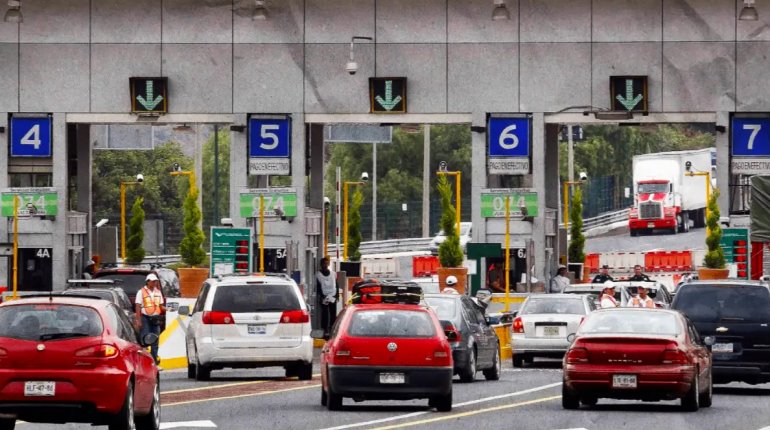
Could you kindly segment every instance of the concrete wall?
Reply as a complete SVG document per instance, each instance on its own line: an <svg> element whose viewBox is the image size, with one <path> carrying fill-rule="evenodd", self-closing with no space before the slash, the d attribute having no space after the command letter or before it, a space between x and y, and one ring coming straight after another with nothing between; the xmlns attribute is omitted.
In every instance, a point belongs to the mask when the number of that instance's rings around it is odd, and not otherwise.
<svg viewBox="0 0 770 430"><path fill-rule="evenodd" d="M486 112L554 113L570 106L609 107L608 76L634 73L649 76L651 112L716 112L723 121L734 111L770 111L770 88L763 83L770 63L770 0L757 0L760 22L736 21L740 0L506 0L511 20L491 21L492 2L486 0L290 0L269 2L269 20L253 21L227 1L179 0L24 0L22 25L0 22L0 112L54 112L54 179L61 196L65 196L65 115L69 113L126 114L129 110L129 76L168 76L171 114L192 114L233 114L236 123L244 124L247 113L288 113L293 116L294 144L293 181L302 202L305 197L304 166L304 114L368 114L368 77L373 76L408 76L410 114L470 113L475 125L483 125ZM540 150L535 150L533 185L546 186L546 174L558 167ZM374 37L376 43L356 43L354 54L361 70L353 77L343 71L353 35ZM474 169L484 169L483 135L474 136ZM233 133L233 161L245 154L245 135ZM487 183L484 171L473 172L474 201ZM234 167L231 180L233 194L246 183L245 172ZM58 217L55 241L63 244L63 217ZM531 226L536 239L544 235L541 218ZM291 233L292 240L303 240L304 233L298 223ZM534 147L544 146L544 131L535 131ZM475 228L476 240L485 240L485 230ZM719 156L725 156L726 140L721 139ZM7 160L5 148L0 148L0 162ZM64 273L61 260L54 270ZM541 202L555 201L547 193ZM382 117L371 116L371 122L380 122ZM545 124L540 115L535 124ZM0 186L8 179L0 176Z"/></svg>

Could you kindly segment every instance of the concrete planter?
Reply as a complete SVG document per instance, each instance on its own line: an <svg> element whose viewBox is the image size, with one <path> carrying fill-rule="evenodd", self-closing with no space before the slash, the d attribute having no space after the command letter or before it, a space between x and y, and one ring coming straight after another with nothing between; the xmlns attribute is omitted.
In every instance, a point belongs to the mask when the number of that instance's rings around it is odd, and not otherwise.
<svg viewBox="0 0 770 430"><path fill-rule="evenodd" d="M698 280L709 280L728 279L729 269L714 269L702 267L697 269L698 275Z"/></svg>
<svg viewBox="0 0 770 430"><path fill-rule="evenodd" d="M196 298L204 281L209 278L209 269L205 268L179 268L177 271L179 277L180 287L180 293L181 297L190 298Z"/></svg>
<svg viewBox="0 0 770 430"><path fill-rule="evenodd" d="M439 281L439 288L443 291L446 286L446 278L451 275L453 275L457 278L458 282L454 287L460 294L464 294L466 289L467 284L467 275L468 269L465 267L457 267L449 268L439 267L437 270Z"/></svg>

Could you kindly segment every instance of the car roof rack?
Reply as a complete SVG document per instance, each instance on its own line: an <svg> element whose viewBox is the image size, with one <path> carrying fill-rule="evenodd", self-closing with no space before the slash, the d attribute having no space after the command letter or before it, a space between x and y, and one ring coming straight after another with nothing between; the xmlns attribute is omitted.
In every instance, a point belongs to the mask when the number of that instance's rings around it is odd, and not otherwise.
<svg viewBox="0 0 770 430"><path fill-rule="evenodd" d="M65 298L81 298L86 299L105 300L102 298L94 295L80 294L67 294L63 292L52 292L48 293L39 293L20 296L18 298L49 298L51 301L54 297Z"/></svg>
<svg viewBox="0 0 770 430"><path fill-rule="evenodd" d="M116 283L116 279L70 279L66 281L69 284L84 284L105 285L111 285Z"/></svg>
<svg viewBox="0 0 770 430"><path fill-rule="evenodd" d="M413 304L417 305L421 303L424 297L422 289L417 283L409 281L399 280L389 280L367 279L354 284L352 290L352 294L349 300L349 304L373 304L377 303L396 304Z"/></svg>
<svg viewBox="0 0 770 430"><path fill-rule="evenodd" d="M271 272L236 272L238 273L221 274L217 274L214 279L221 281L227 278L248 277L257 277L268 276L279 277L286 280L293 280L287 273Z"/></svg>

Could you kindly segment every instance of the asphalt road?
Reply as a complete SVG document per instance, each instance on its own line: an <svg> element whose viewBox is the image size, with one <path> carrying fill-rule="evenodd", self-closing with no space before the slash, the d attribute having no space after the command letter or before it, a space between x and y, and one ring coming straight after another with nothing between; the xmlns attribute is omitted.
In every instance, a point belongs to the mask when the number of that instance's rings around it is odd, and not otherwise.
<svg viewBox="0 0 770 430"><path fill-rule="evenodd" d="M345 400L342 411L330 412L320 405L320 383L317 378L307 382L284 379L281 370L275 369L213 372L211 381L205 383L189 381L184 371L167 371L162 374L163 400L162 414L163 428L215 428L231 430L281 429L392 429L409 428L432 429L506 429L529 430L583 429L592 430L637 429L709 429L758 430L770 426L770 410L766 407L770 384L759 386L736 384L715 387L713 406L694 413L680 412L678 402L645 403L633 401L601 400L596 407L570 411L563 410L560 401L561 370L559 361L543 360L522 369L513 369L509 361L505 363L500 381L485 381L480 373L475 383L461 383L455 378L453 412L439 413L427 407L427 401L353 403L349 398ZM87 425L51 425L21 424L16 428L26 430L40 430L93 428Z"/></svg>
<svg viewBox="0 0 770 430"><path fill-rule="evenodd" d="M657 232L650 235L631 237L627 229L622 229L614 231L611 235L587 238L585 244L585 252L590 253L613 252L617 251L630 252L638 252L647 251L655 249L666 250L688 250L705 248L705 228L691 228L690 232L684 233L672 234L664 232Z"/></svg>

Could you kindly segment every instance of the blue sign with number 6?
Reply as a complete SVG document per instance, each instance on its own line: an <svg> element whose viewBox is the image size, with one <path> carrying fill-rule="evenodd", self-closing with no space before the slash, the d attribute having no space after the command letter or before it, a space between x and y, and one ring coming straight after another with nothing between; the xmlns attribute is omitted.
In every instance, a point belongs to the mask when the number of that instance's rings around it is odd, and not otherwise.
<svg viewBox="0 0 770 430"><path fill-rule="evenodd" d="M11 140L10 157L51 157L51 118L47 117L12 117L10 126L11 130Z"/></svg>
<svg viewBox="0 0 770 430"><path fill-rule="evenodd" d="M272 158L288 158L290 155L290 120L288 117L279 119L271 118L250 118L249 127L249 157Z"/></svg>
<svg viewBox="0 0 770 430"><path fill-rule="evenodd" d="M732 127L732 155L736 156L757 157L770 156L770 118L733 118Z"/></svg>
<svg viewBox="0 0 770 430"><path fill-rule="evenodd" d="M490 157L529 157L530 153L530 118L511 118L491 117L488 123L488 145Z"/></svg>

